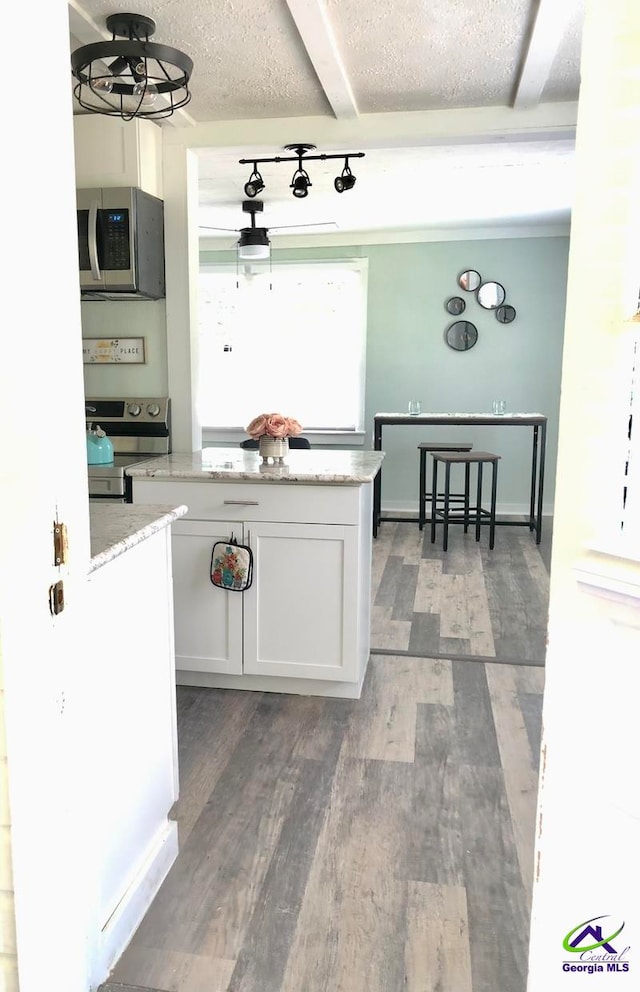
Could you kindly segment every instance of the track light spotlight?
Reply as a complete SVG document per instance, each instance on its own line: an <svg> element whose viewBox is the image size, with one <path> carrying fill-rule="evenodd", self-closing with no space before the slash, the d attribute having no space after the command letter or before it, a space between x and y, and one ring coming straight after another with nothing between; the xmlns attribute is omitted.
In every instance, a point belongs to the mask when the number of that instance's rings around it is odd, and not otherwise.
<svg viewBox="0 0 640 992"><path fill-rule="evenodd" d="M337 192L342 193L343 191L352 189L356 182L356 178L351 171L348 162L348 158L345 158L345 164L340 176L336 177L334 181L334 186Z"/></svg>
<svg viewBox="0 0 640 992"><path fill-rule="evenodd" d="M302 168L298 168L294 174L289 188L292 188L294 197L301 198L308 196L308 189L312 184L307 173Z"/></svg>
<svg viewBox="0 0 640 992"><path fill-rule="evenodd" d="M257 163L254 163L253 171L244 187L245 196L252 198L258 195L265 187L265 185L261 176L257 169Z"/></svg>

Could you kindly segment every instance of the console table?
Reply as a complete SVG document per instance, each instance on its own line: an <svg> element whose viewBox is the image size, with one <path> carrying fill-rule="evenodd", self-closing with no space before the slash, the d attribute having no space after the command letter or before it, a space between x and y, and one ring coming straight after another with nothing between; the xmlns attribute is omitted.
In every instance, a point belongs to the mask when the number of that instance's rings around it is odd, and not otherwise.
<svg viewBox="0 0 640 992"><path fill-rule="evenodd" d="M383 426L428 426L449 427L453 426L528 427L532 429L532 448L530 502L529 516L527 520L497 520L497 525L526 526L536 534L536 543L540 544L542 532L542 509L546 440L547 417L537 413L514 413L501 415L487 414L465 414L423 413L416 415L397 413L375 413L374 418L374 450L382 450ZM411 518L385 516L381 514L382 467L374 480L373 503L373 537L377 536L378 526L385 521L405 522Z"/></svg>

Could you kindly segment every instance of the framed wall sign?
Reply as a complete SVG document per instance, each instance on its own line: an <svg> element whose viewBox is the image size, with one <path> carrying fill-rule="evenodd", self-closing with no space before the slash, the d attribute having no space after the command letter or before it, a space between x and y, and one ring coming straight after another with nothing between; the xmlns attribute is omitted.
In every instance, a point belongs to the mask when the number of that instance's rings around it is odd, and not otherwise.
<svg viewBox="0 0 640 992"><path fill-rule="evenodd" d="M123 338L83 338L83 364L144 364L146 360L145 355L145 338Z"/></svg>

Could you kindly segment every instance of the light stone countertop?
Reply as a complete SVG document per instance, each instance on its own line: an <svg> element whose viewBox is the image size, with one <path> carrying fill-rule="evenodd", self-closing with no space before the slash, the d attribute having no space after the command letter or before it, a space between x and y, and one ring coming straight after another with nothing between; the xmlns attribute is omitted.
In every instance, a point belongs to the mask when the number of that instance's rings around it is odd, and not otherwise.
<svg viewBox="0 0 640 992"><path fill-rule="evenodd" d="M291 449L282 464L263 464L258 451L227 447L208 447L192 453L175 453L137 464L126 469L127 474L134 478L179 479L197 480L266 482L284 484L359 485L371 482L379 471L385 452L367 450Z"/></svg>
<svg viewBox="0 0 640 992"><path fill-rule="evenodd" d="M89 573L93 572L172 523L187 513L187 506L110 503L93 501L89 503L90 519L90 541L91 555Z"/></svg>

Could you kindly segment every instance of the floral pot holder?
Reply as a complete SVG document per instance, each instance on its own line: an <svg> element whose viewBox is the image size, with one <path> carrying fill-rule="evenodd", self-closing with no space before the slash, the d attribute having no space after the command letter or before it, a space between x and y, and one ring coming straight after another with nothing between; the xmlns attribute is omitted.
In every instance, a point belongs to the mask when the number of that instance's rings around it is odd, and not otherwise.
<svg viewBox="0 0 640 992"><path fill-rule="evenodd" d="M253 554L250 548L237 542L232 534L228 541L219 541L213 544L210 571L210 578L213 585L219 588L229 591L244 591L251 586L253 577Z"/></svg>

